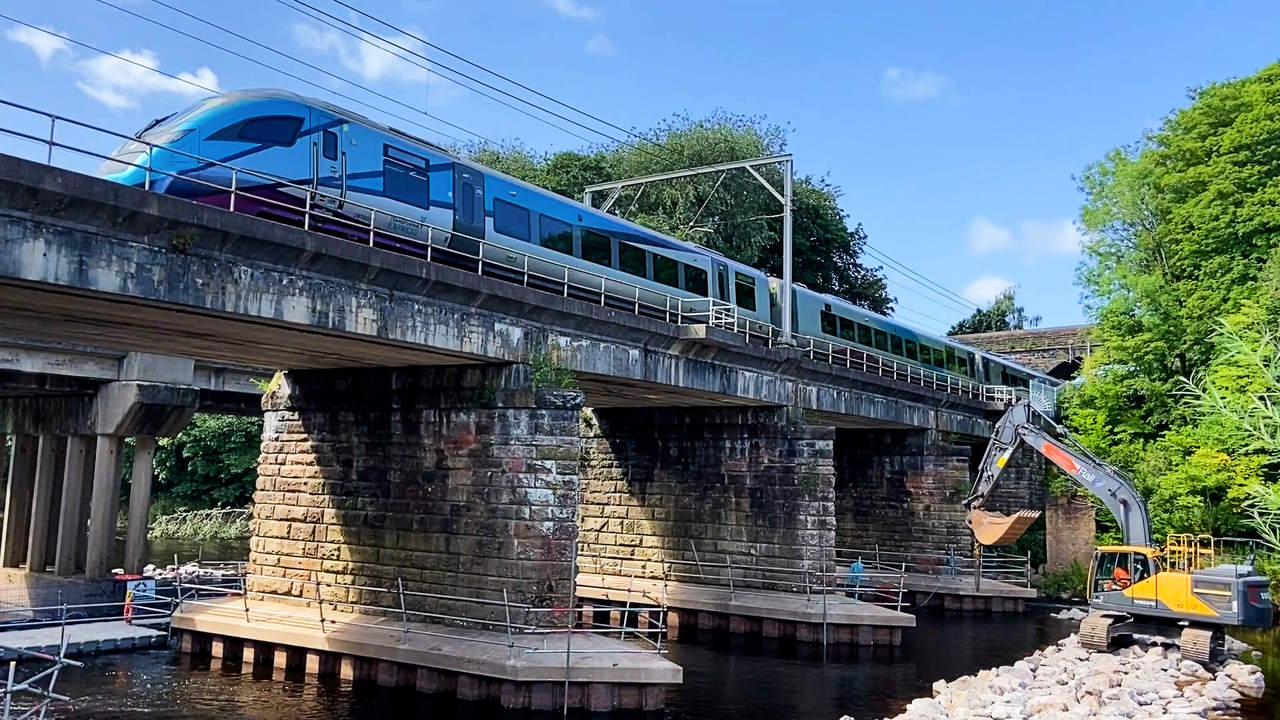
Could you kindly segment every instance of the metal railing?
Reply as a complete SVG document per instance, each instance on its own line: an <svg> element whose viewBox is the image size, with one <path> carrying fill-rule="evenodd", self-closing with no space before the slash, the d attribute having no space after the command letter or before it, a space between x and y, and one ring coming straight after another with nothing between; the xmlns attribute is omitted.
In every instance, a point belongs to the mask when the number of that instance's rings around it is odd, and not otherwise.
<svg viewBox="0 0 1280 720"><path fill-rule="evenodd" d="M188 606L228 610L225 602L210 602L210 596L243 598L240 608L246 622L292 620L316 622L322 634L343 626L388 630L383 618L397 619L402 643L415 636L460 639L483 644L506 646L512 659L519 653L572 653L571 643L566 641L563 648L551 645L548 640L566 634L619 634L619 628L591 625L575 627L568 619L584 610L582 605L543 607L511 600L507 588L502 590L501 599L408 590L401 578L396 578L394 587L327 582L315 575L305 580L252 573L242 576L244 584L240 589L182 582L172 600L174 613ZM610 653L645 653L664 652L661 639L666 629L665 622L647 619L642 625L636 616L650 608L635 608L624 624L630 625L621 636L641 640L643 645L609 649ZM250 588L253 580L290 585L290 592L274 592ZM489 637L466 631L477 629L494 633ZM565 626L554 625L558 616L565 616ZM577 651L581 653L602 652L598 647ZM276 601L267 603L249 602L254 599ZM349 599L338 599L345 592Z"/></svg>
<svg viewBox="0 0 1280 720"><path fill-rule="evenodd" d="M235 212L257 209L256 216L336 236L370 246L462 268L489 277L676 324L705 324L741 335L749 342L761 342L770 347L780 346L780 329L742 314L736 305L715 299L680 297L527 253L516 247L444 228L325 192L318 184L300 185L270 174L221 162L0 98L0 106L48 120L47 136L0 125L0 134L41 145L46 149L44 162L52 166L55 149L144 171L143 188L150 189L159 179L170 178L217 191L200 201ZM1010 402L1025 390L985 385L824 339L792 334L799 352L809 358L938 391L990 402ZM58 131L67 126L134 143L147 157L143 165L58 140ZM153 159L157 150L229 172L226 184L153 168Z"/></svg>
<svg viewBox="0 0 1280 720"><path fill-rule="evenodd" d="M835 548L835 557L842 566L860 559L864 562L901 564L908 573L955 579L960 581L989 580L1030 588L1032 571L1030 555L984 549L980 560L971 553L963 552L953 546L943 553L915 552L911 553L886 550L876 546L869 548Z"/></svg>
<svg viewBox="0 0 1280 720"><path fill-rule="evenodd" d="M833 557L825 561L806 561L807 567L735 563L732 555L713 561L699 557L694 543L690 541L693 559L672 558L654 561L618 554L595 552L579 552L579 566L582 573L610 578L658 581L663 583L661 602L666 606L666 583L684 583L725 593L731 600L740 595L776 596L780 592L804 595L806 602L825 602L827 593L844 594L864 602L898 610L904 607L905 565L891 561L864 563L863 572L856 577L839 567L839 561ZM632 587L627 593L629 598L638 594ZM620 589L615 585L603 589Z"/></svg>

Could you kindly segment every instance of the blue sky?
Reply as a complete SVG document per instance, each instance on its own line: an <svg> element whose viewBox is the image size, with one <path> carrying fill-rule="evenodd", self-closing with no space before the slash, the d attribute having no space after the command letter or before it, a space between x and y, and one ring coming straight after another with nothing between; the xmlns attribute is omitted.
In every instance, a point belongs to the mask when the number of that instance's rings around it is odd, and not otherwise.
<svg viewBox="0 0 1280 720"><path fill-rule="evenodd" d="M1051 326L1082 321L1078 288L1073 285L1079 238L1074 222L1081 199L1072 176L1114 146L1132 141L1185 101L1187 87L1252 72L1276 59L1280 15L1265 3L825 3L572 0L385 0L352 4L457 53L624 127L649 127L676 111L701 116L718 108L763 116L789 126L799 174L827 175L844 190L843 208L867 229L873 248L956 293L983 303L1004 285L1017 284L1025 306ZM413 108L395 105L213 30L149 0L109 0L314 81L328 93L185 38L174 36L94 0L66 0L54 3L5 3L1 12L184 78L167 78L57 38L1 21L2 97L129 132L205 93L190 83L220 89L281 86L328 98L435 140L447 139L332 94L342 92L459 137L467 136L415 112L422 109L490 139L517 139L546 150L580 147L583 141L502 106L302 16L280 0L231 0L221 3L166 2L372 88ZM900 302L900 317L933 330L964 316L961 303L929 289L889 266L890 287ZM395 34L325 0L304 1L386 36ZM30 120L4 110L0 125L33 130ZM439 56L405 37L395 42Z"/></svg>

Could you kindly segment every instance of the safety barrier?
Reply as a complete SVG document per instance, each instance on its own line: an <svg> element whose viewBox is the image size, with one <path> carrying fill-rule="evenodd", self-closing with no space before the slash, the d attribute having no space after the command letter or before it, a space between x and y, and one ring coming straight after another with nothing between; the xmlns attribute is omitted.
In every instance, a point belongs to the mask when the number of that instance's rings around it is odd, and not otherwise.
<svg viewBox="0 0 1280 720"><path fill-rule="evenodd" d="M972 581L977 578L1026 587L1031 587L1031 563L1029 553L1025 555L984 549L980 559L969 553L964 553L951 546L946 553L910 553L884 550L875 545L870 548L835 548L835 556L839 565L851 564L860 559L865 563L900 563L908 573Z"/></svg>
<svg viewBox="0 0 1280 720"><path fill-rule="evenodd" d="M651 561L626 555L594 552L579 552L579 568L582 573L606 577L661 581L665 585L661 603L666 604L665 583L685 583L724 593L732 600L739 595L775 595L780 592L803 594L807 602L824 602L828 593L844 594L867 603L897 610L904 608L905 564L889 560L868 560L856 576L840 568L838 559L805 561L805 567L734 563L732 556L725 556L723 562L704 561L690 540L692 560L676 558Z"/></svg>
<svg viewBox="0 0 1280 720"><path fill-rule="evenodd" d="M737 305L715 299L678 297L527 253L515 247L433 225L329 193L317 185L300 185L272 175L200 156L0 98L0 107L48 121L46 136L0 124L0 134L45 147L44 163L53 165L55 149L143 170L145 189L165 176L208 188L210 196L201 201L236 212L256 208L258 216L368 245L471 271L481 275L643 316L681 325L707 325L742 335L747 342L759 342L771 347L782 345L781 331L774 326L740 314ZM792 343L805 357L937 391L988 402L1007 403L1026 394L1025 389L988 385L930 370L828 340L793 333ZM68 128L135 143L147 155L145 164L124 161L58 138ZM228 171L226 184L155 169L151 166L157 150Z"/></svg>

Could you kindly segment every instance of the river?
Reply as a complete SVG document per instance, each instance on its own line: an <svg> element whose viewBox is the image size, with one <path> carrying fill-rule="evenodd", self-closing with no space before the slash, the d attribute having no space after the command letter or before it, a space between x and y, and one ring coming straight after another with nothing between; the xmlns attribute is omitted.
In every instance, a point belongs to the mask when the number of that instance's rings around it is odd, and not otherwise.
<svg viewBox="0 0 1280 720"><path fill-rule="evenodd" d="M951 679L987 667L1009 663L1073 631L1075 623L1051 619L1045 610L1034 610L1023 616L992 617L953 615L924 615L917 630L907 633L901 649L832 652L824 662L819 651L790 644L766 645L762 641L719 635L672 644L669 658L685 667L685 684L670 693L666 720L727 720L769 718L836 720L846 713L863 720L894 715L912 698L930 694L930 685L939 678ZM86 668L68 671L59 682L59 689L76 699L73 708L60 708L55 717L102 720L109 718L219 720L286 718L295 720L385 717L494 718L526 718L529 714L504 714L496 709L437 700L408 691L393 691L331 683L302 683L260 679L187 666L168 651L152 651L91 657ZM1246 708L1248 719L1277 718L1280 657L1269 654L1260 662L1268 672L1269 696ZM1273 632L1248 638L1266 648L1280 650L1280 636Z"/></svg>
<svg viewBox="0 0 1280 720"><path fill-rule="evenodd" d="M1033 607L1023 616L998 616L921 614L916 629L905 633L901 649L832 649L824 660L820 648L717 633L696 638L690 631L670 647L669 658L685 668L684 685L670 692L665 720L727 720L769 718L836 720L847 713L861 720L895 715L912 698L930 695L933 682L1012 662L1073 632L1078 623L1053 619L1045 607ZM89 657L87 668L67 672L58 688L77 700L72 708L60 708L56 717L103 720L110 718L221 720L283 718L294 720L383 717L500 718L510 720L530 714L504 714L497 709L438 700L407 691L391 691L332 683L299 683L261 679L186 666L169 651L146 652ZM1249 720L1280 717L1280 630L1239 634L1265 653L1257 662L1267 672L1268 696L1244 708ZM160 540L151 550L158 563L178 552L181 560L243 556L243 541L208 545Z"/></svg>

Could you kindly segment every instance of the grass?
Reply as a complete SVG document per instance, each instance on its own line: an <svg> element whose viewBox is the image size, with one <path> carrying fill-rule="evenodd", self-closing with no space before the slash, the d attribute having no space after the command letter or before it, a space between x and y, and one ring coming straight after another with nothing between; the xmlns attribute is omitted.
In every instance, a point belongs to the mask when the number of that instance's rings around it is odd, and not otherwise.
<svg viewBox="0 0 1280 720"><path fill-rule="evenodd" d="M1047 572L1035 583L1037 588L1043 596L1058 599L1078 599L1087 597L1087 569L1078 562L1073 562L1070 567Z"/></svg>

